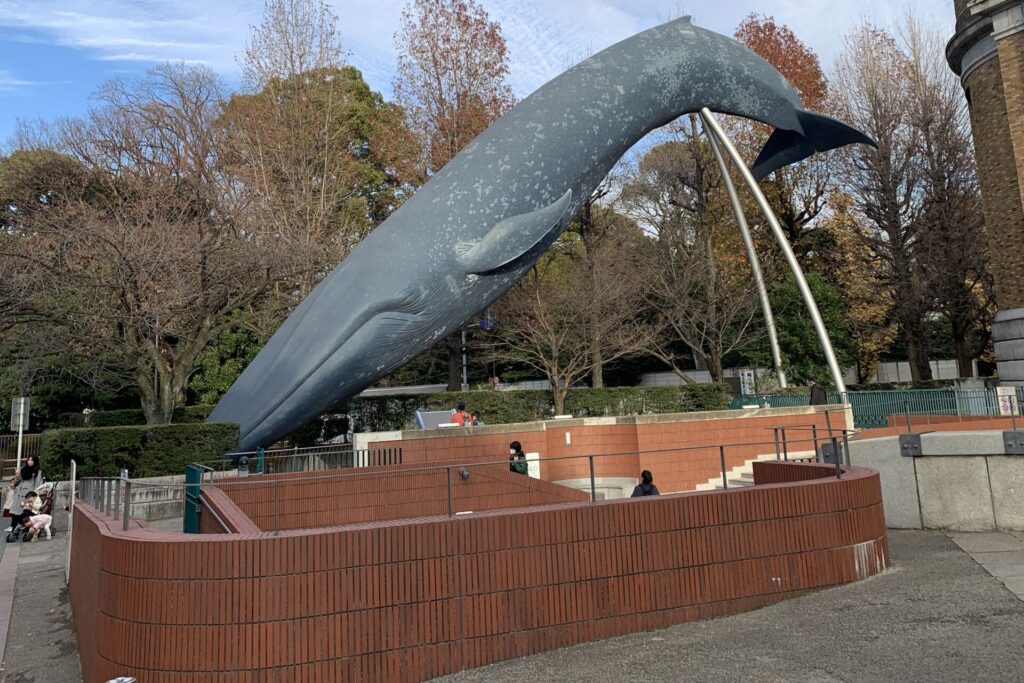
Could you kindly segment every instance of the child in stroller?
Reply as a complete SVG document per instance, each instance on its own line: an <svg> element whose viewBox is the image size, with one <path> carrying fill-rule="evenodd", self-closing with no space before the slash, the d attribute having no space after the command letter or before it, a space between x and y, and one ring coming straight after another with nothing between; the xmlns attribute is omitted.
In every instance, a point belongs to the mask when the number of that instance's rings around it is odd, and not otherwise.
<svg viewBox="0 0 1024 683"><path fill-rule="evenodd" d="M53 481L41 485L26 495L25 501L22 505L23 512L12 516L11 527L8 531L6 539L8 543L20 540L27 540L25 533L31 526L25 527L24 521L40 515L46 516L52 522L51 514L54 502L55 487ZM47 536L52 536L47 522L46 526Z"/></svg>

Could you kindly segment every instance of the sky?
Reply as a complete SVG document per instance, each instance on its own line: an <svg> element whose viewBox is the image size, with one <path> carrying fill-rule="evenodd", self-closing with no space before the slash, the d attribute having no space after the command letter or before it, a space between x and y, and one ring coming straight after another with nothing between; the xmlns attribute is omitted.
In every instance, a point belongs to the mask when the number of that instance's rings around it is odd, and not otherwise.
<svg viewBox="0 0 1024 683"><path fill-rule="evenodd" d="M220 73L231 88L239 87L238 56L243 50L250 26L259 22L264 0L0 0L0 145L14 132L18 119L31 120L83 115L91 104L91 96L102 83L114 77L134 78L163 61L202 62ZM842 35L863 19L891 27L909 7L947 35L953 35L953 0L666 0L478 0L494 19L500 22L509 47L512 87L521 99L573 63L620 40L682 14L691 14L699 25L731 36L739 22L752 11L776 17L819 54L827 70L842 45ZM338 17L339 32L351 64L362 70L369 84L389 98L396 60L394 37L405 0L327 0Z"/></svg>

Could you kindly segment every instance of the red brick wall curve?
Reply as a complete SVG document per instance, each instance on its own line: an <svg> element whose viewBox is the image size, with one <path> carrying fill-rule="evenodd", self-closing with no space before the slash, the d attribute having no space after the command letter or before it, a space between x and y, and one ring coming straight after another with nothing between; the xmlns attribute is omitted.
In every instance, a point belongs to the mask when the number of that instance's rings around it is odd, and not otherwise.
<svg viewBox="0 0 1024 683"><path fill-rule="evenodd" d="M811 424L816 428L820 445L832 429L841 439L842 429L853 427L846 422L849 416L841 406L803 406L779 409L715 411L711 412L562 420L459 429L417 430L379 435L367 435L366 447L403 449L403 463L436 464L489 462L506 457L509 441L518 439L526 452L540 453L540 478L553 482L586 479L590 476L588 456L594 456L595 477L622 477L638 479L642 470L651 469L660 491L688 491L721 474L720 445L725 445L726 469L742 465L748 460L775 452L773 427L786 427L791 452L813 452Z"/></svg>
<svg viewBox="0 0 1024 683"><path fill-rule="evenodd" d="M417 681L498 661L582 642L755 608L812 590L858 580L882 571L889 563L878 473L862 468L848 467L840 480L828 466L771 462L757 466L758 486L721 492L675 494L647 499L558 504L449 517L425 517L311 530L186 536L139 528L125 531L85 504L76 504L69 590L85 679L91 683L129 674L149 683L256 681Z"/></svg>

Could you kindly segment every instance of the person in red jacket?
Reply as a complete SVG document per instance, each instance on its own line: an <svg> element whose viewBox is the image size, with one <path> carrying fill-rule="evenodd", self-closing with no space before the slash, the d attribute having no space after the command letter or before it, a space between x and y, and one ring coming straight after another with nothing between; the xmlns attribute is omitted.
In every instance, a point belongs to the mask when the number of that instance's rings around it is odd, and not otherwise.
<svg viewBox="0 0 1024 683"><path fill-rule="evenodd" d="M461 401L457 407L456 412L452 415L451 422L461 427L472 427L475 421L472 415L467 412L465 404Z"/></svg>

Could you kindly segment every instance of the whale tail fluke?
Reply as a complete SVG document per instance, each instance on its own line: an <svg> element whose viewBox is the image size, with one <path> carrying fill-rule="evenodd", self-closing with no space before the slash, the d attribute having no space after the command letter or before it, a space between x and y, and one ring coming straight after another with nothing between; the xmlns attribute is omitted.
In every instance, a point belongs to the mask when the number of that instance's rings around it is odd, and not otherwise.
<svg viewBox="0 0 1024 683"><path fill-rule="evenodd" d="M799 111L797 114L803 130L802 134L796 131L776 129L767 142L751 168L751 172L759 182L776 170L803 160L817 152L822 152L851 144L861 143L877 147L873 139L857 129L837 119L807 111Z"/></svg>

